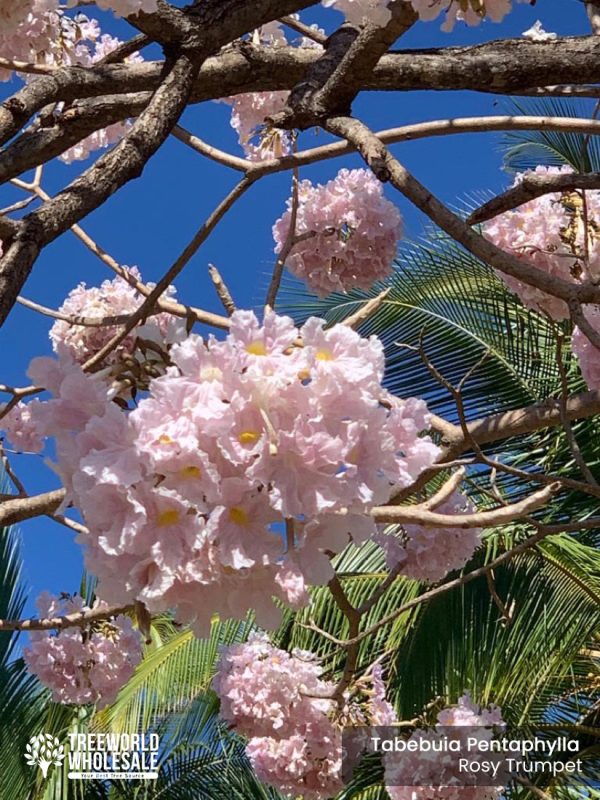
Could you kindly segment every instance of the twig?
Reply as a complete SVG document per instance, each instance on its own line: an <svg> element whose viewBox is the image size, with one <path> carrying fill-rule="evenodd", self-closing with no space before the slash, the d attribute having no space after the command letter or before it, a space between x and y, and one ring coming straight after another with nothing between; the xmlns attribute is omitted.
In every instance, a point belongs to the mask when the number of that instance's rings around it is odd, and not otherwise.
<svg viewBox="0 0 600 800"><path fill-rule="evenodd" d="M498 594L495 584L493 569L486 572L486 580L490 594L501 615L503 623L507 626L511 625L513 621L511 613L505 605Z"/></svg>
<svg viewBox="0 0 600 800"><path fill-rule="evenodd" d="M292 186L292 198L290 212L290 223L286 239L278 256L267 293L264 305L274 308L282 277L286 261L292 250L298 242L296 235L297 220L299 207L299 171L297 167L293 169Z"/></svg>
<svg viewBox="0 0 600 800"><path fill-rule="evenodd" d="M215 161L220 164L242 172L247 173L252 167L252 162L246 160L221 150L205 142L198 137L192 134L180 125L176 125L171 133L175 138L187 145L197 152Z"/></svg>
<svg viewBox="0 0 600 800"><path fill-rule="evenodd" d="M0 58L0 68L6 70L39 75L46 75L56 71L58 67L54 65L46 64L37 64L4 58Z"/></svg>
<svg viewBox="0 0 600 800"><path fill-rule="evenodd" d="M350 638L354 639L359 635L361 616L360 612L352 606L346 595L337 575L331 579L328 585L330 591L338 607L348 621ZM333 692L332 697L341 706L344 700L344 692L351 682L357 667L359 646L350 644L346 649L346 658L342 675Z"/></svg>
<svg viewBox="0 0 600 800"><path fill-rule="evenodd" d="M544 526L525 541L502 554L487 564L479 568L436 587L409 601L380 619L369 628L352 639L340 640L328 634L329 640L340 646L348 648L362 641L395 620L403 614L453 589L464 585L480 577L484 577L487 572L496 568L517 555L531 548L555 531L549 526Z"/></svg>
<svg viewBox="0 0 600 800"><path fill-rule="evenodd" d="M518 184L487 202L474 211L467 219L468 224L480 224L498 215L514 209L530 201L549 193L556 193L569 191L575 189L590 189L594 190L600 188L600 173L573 173L549 175L526 174Z"/></svg>
<svg viewBox="0 0 600 800"><path fill-rule="evenodd" d="M218 296L227 314L231 316L236 311L236 306L229 290L216 266L212 264L209 264L209 275L212 281Z"/></svg>
<svg viewBox="0 0 600 800"><path fill-rule="evenodd" d="M355 312L343 320L342 324L355 330L381 307L391 291L392 287L388 287L375 297L370 299Z"/></svg>
<svg viewBox="0 0 600 800"><path fill-rule="evenodd" d="M12 468L9 460L7 456L2 442L0 440L0 462L5 473L11 481L16 489L19 497L27 497L27 492L24 486Z"/></svg>
<svg viewBox="0 0 600 800"><path fill-rule="evenodd" d="M129 318L129 314L102 317L98 318L92 317L83 317L65 314L61 312L47 307L30 300L24 297L19 296L16 301L23 306L49 317L75 325L86 327L102 327L119 325L126 323Z"/></svg>
<svg viewBox="0 0 600 800"><path fill-rule="evenodd" d="M76 224L71 227L71 231L84 245L91 252L110 269L136 289L144 296L148 297L152 290L122 266L87 233L83 228ZM221 329L227 330L231 324L228 317L220 315L191 306L187 306L170 299L159 299L157 303L157 310L185 319L193 318L197 322ZM49 200L50 196L39 187L33 189L43 200Z"/></svg>
<svg viewBox="0 0 600 800"><path fill-rule="evenodd" d="M424 527L450 527L462 529L484 528L497 527L522 518L531 512L545 505L560 488L560 484L556 483L545 487L519 502L494 509L470 514L441 514L430 511L418 505L408 506L382 506L371 509L370 514L378 523L409 524L418 524Z"/></svg>
<svg viewBox="0 0 600 800"><path fill-rule="evenodd" d="M24 619L20 620L0 620L0 631L19 631L64 629L70 627L84 627L93 622L100 620L113 618L121 614L127 614L133 610L133 605L111 606L104 609L97 608L82 612L78 612L58 617Z"/></svg>
<svg viewBox="0 0 600 800"><path fill-rule="evenodd" d="M164 292L169 286L174 278L180 273L227 212L255 181L245 177L234 187L212 213L196 234L182 253L164 275L137 310L131 314L128 321L118 333L103 347L83 365L84 370L92 370L101 365L103 361L127 336L140 321L146 318Z"/></svg>
<svg viewBox="0 0 600 800"><path fill-rule="evenodd" d="M55 514L48 514L47 516L51 519L68 528L74 531L79 534L88 535L90 531L86 526L79 523L63 515Z"/></svg>
<svg viewBox="0 0 600 800"><path fill-rule="evenodd" d="M325 44L328 37L317 29L309 26L290 16L281 18L281 22L288 27L307 38L311 39L315 42L321 45Z"/></svg>

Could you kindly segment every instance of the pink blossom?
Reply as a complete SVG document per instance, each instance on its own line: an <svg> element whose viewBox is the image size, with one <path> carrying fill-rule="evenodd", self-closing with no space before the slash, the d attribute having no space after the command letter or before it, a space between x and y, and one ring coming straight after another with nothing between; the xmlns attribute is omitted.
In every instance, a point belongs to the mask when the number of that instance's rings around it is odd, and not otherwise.
<svg viewBox="0 0 600 800"><path fill-rule="evenodd" d="M600 388L600 351L587 337L579 327L575 327L572 337L572 349L579 362L582 375L589 389L594 390ZM600 336L600 306L584 306L584 315L587 321L596 333Z"/></svg>
<svg viewBox="0 0 600 800"><path fill-rule="evenodd" d="M480 544L481 530L476 528L465 529L459 528L436 528L405 524L402 533L379 534L376 539L386 552L386 562L389 570L399 566L401 574L413 579L426 582L435 582L441 579L449 572L463 567L471 557ZM438 514L459 514L472 513L474 507L466 497L457 492L446 501L434 509Z"/></svg>
<svg viewBox="0 0 600 800"><path fill-rule="evenodd" d="M286 107L289 91L269 91L238 94L221 100L231 106L231 125L237 133L239 142L247 158L252 161L259 161L288 154L292 151L293 137L289 132L268 127L267 118L273 117ZM269 48L285 47L289 44L284 30L279 22L271 22L252 32L250 40L254 45ZM310 38L302 37L299 42L300 47L321 47ZM315 25L311 25L318 32L323 32ZM291 17L298 19L298 14Z"/></svg>
<svg viewBox="0 0 600 800"><path fill-rule="evenodd" d="M471 786L461 785L461 777L458 770L457 754L414 750L407 750L401 754L389 754L384 759L386 790L392 800L495 800L502 795L503 787ZM452 734L452 739L457 738L463 742L462 747L466 751L465 736L475 734L483 740L489 741L493 736L492 726L501 726L503 722L500 709L493 705L486 708L473 704L469 694L465 693L456 704L439 712L436 726L429 731L417 729L408 740L419 741L425 738L433 740ZM490 753L484 752L471 752L472 760L490 758ZM437 786L436 782L442 776L449 785ZM459 730L462 726L467 729L463 735Z"/></svg>
<svg viewBox="0 0 600 800"><path fill-rule="evenodd" d="M445 21L441 29L445 31L451 31L457 21L462 21L471 26L477 26L483 18L488 18L495 22L501 22L506 15L512 10L512 0L466 0L466 4L463 0L406 0L410 2L422 21L430 21L438 17L440 13L446 13ZM519 2L528 2L531 0L515 0Z"/></svg>
<svg viewBox="0 0 600 800"><path fill-rule="evenodd" d="M557 39L558 37L557 33L545 31L541 21L537 20L530 28L522 33L522 36L532 41L551 41Z"/></svg>
<svg viewBox="0 0 600 800"><path fill-rule="evenodd" d="M316 800L334 795L341 789L341 732L329 717L334 708L334 701L325 696L332 693L334 685L321 680L322 669L311 654L296 650L291 653L273 647L263 634L253 633L247 643L229 647L222 651L213 685L221 701L221 715L237 732L250 738L246 750L259 779L283 792Z"/></svg>
<svg viewBox="0 0 600 800"><path fill-rule="evenodd" d="M95 0L96 5L103 10L109 10L113 11L115 15L121 17L134 16L141 12L152 13L157 10L157 0ZM72 0L73 4L76 0Z"/></svg>
<svg viewBox="0 0 600 800"><path fill-rule="evenodd" d="M19 402L10 412L0 419L0 430L4 431L11 445L18 450L39 453L43 448L43 440L35 416L35 410L40 406L40 401L36 398L28 403Z"/></svg>
<svg viewBox="0 0 600 800"><path fill-rule="evenodd" d="M343 787L340 774L342 758L341 735L325 716L317 721L309 723L301 728L302 732L283 739L276 739L272 737L252 737L245 749L259 780L271 785L289 796L300 796L306 800L326 800L337 794Z"/></svg>
<svg viewBox="0 0 600 800"><path fill-rule="evenodd" d="M253 161L259 161L273 157L279 157L291 153L291 138L288 133L280 130L265 130L266 119L275 115L284 109L289 93L285 91L267 91L263 92L246 93L227 98L223 102L230 104L232 108L231 117L231 126L237 131L239 142L248 158Z"/></svg>
<svg viewBox="0 0 600 800"><path fill-rule="evenodd" d="M574 283L586 278L585 256L586 252L585 234L586 226L583 220L583 208L581 196L577 191L547 194L523 204L514 210L503 213L484 225L485 236L497 246L539 270L541 278L547 275ZM517 294L524 305L557 320L570 316L566 302L543 291L503 273L498 274L512 292ZM600 266L600 241L594 236L588 236L589 270L594 274ZM600 220L600 191L590 191L585 193L589 220ZM571 172L569 167L537 167L533 172L518 176L515 183L520 182L526 174L551 175Z"/></svg>
<svg viewBox="0 0 600 800"><path fill-rule="evenodd" d="M336 178L323 185L314 186L307 179L299 184L299 202L295 235L304 239L293 247L286 264L294 275L306 281L310 289L323 296L334 291L345 292L353 288L368 289L374 282L389 276L402 230L401 216L395 206L384 197L381 183L367 170L353 170L341 169ZM290 198L287 211L274 225L275 252L280 254L288 237L292 216L292 199Z"/></svg>
<svg viewBox="0 0 600 800"><path fill-rule="evenodd" d="M118 276L110 281L106 280L98 287L87 288L83 282L70 292L58 311L71 317L84 317L101 320L106 317L129 315L137 310L145 297L123 278ZM119 325L88 326L72 324L58 319L49 331L54 351L62 347L66 349L74 360L83 364L105 346L120 329ZM162 313L149 318L145 324L138 324L124 340L106 357L105 364L115 364L125 355L131 355L137 350L137 339L148 339L165 348L185 335L184 326L178 319L167 313ZM147 353L153 361L155 367L160 369L161 363L156 352L152 350ZM139 282L141 278L138 268L128 268L129 274ZM171 287L166 296L174 296L175 290Z"/></svg>
<svg viewBox="0 0 600 800"><path fill-rule="evenodd" d="M382 26L387 24L391 18L391 13L388 7L390 0L321 0L323 7L331 7L345 15L346 21L356 25L360 25L367 22Z"/></svg>
<svg viewBox="0 0 600 800"><path fill-rule="evenodd" d="M14 61L52 63L60 59L60 55L64 48L60 42L61 28L68 26L54 10L45 10L45 4L15 2L0 5L0 54L5 58ZM9 80L13 72L3 67L0 71L0 81Z"/></svg>
<svg viewBox="0 0 600 800"><path fill-rule="evenodd" d="M23 655L28 668L51 691L53 702L79 704L96 703L100 708L114 701L120 688L129 680L142 657L141 638L128 616L120 615L113 619L95 622L87 625L67 628L55 632L47 631L33 631L29 634L30 646L25 648ZM81 597L66 597L62 600L44 592L38 599L37 606L41 617L56 617L90 610ZM106 604L96 601L94 609L106 608Z"/></svg>
<svg viewBox="0 0 600 800"><path fill-rule="evenodd" d="M331 576L330 554L341 551L349 541L361 544L376 533L369 508L388 500L394 487L408 485L437 458L438 449L423 432L430 422L425 405L417 400L398 401L390 410L382 385L383 351L377 338L365 339L344 325L325 330L323 320L309 320L299 331L290 319L268 312L261 324L251 312L238 311L232 316L230 332L224 341L192 335L170 349L173 365L148 383L148 393L129 414L118 408L103 372L87 375L63 353L63 363L43 358L32 363L31 375L55 395L36 412L42 434L56 437L57 467L67 491L67 499L82 511L89 533L82 535L88 569L99 578L99 595L114 602L143 601L152 613L175 609L178 617L204 633L213 614L241 619L253 608L262 627L277 626L281 613L273 597L294 608L308 604L307 585L327 583ZM285 541L275 526L286 518L291 526Z"/></svg>
<svg viewBox="0 0 600 800"><path fill-rule="evenodd" d="M66 163L87 159L92 153L100 149L104 149L120 140L131 127L131 123L127 120L117 122L95 131L59 156L60 160ZM93 36L80 40L75 47L75 62L83 66L90 67L104 58L121 44L121 41L107 34L100 35L99 27L97 33ZM130 7L145 10L152 10L151 6L156 5L156 0L127 0L118 5L122 8ZM124 59L124 63L140 63L143 59L137 52ZM148 9L142 7L148 5Z"/></svg>
<svg viewBox="0 0 600 800"><path fill-rule="evenodd" d="M236 731L247 736L279 734L280 738L295 730L301 717L312 717L315 711L322 713L330 707L331 701L314 700L307 695L324 694L333 687L321 680L322 669L311 654L295 651L291 654L272 646L267 637L260 633L252 633L248 642L223 649L213 686L221 701L221 716L235 727Z"/></svg>

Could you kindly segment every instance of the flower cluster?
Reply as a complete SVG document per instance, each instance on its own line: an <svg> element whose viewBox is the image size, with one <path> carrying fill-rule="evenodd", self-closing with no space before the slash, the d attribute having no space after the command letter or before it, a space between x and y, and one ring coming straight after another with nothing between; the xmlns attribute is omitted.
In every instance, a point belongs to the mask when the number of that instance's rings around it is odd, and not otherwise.
<svg viewBox="0 0 600 800"><path fill-rule="evenodd" d="M376 538L386 554L386 562L389 569L394 569L399 566L401 574L412 579L431 583L440 580L449 572L463 567L480 544L481 530L477 528L464 529L458 528L436 528L413 524L405 524L403 528L403 536L396 533L379 533ZM472 503L461 493L455 492L450 498L435 508L436 513L452 515L470 513L474 510Z"/></svg>
<svg viewBox="0 0 600 800"><path fill-rule="evenodd" d="M278 157L289 154L291 150L291 137L287 132L276 130L263 131L266 119L284 110L289 93L285 91L267 91L263 92L246 93L227 98L223 102L230 104L232 108L231 117L231 126L237 131L239 142L249 160L260 161L270 157Z"/></svg>
<svg viewBox="0 0 600 800"><path fill-rule="evenodd" d="M322 0L323 7L331 7L344 14L347 21L355 25L360 25L367 22L382 26L386 25L391 20L391 13L388 7L390 0Z"/></svg>
<svg viewBox="0 0 600 800"><path fill-rule="evenodd" d="M59 158L66 163L86 159L94 152L107 147L118 142L131 127L131 123L127 120L117 122L95 131L72 147L61 154ZM100 30L95 21L89 21L88 26L95 26L94 36L88 35L78 41L74 49L72 61L82 66L90 67L102 60L121 44L120 40L107 34L101 34ZM124 63L138 63L144 60L137 52L124 59Z"/></svg>
<svg viewBox="0 0 600 800"><path fill-rule="evenodd" d="M302 181L298 188L298 204L295 237L296 241L287 260L287 265L293 274L306 281L309 287L322 296L335 291L345 292L353 288L369 288L375 281L385 278L390 273L398 242L402 233L402 219L397 209L383 194L382 185L371 172L363 169L352 170L342 169L335 178L324 185L315 186L308 180ZM274 224L273 233L276 244L275 253L281 252L290 234L293 200L289 199L287 212Z"/></svg>
<svg viewBox="0 0 600 800"><path fill-rule="evenodd" d="M35 411L40 405L40 401L36 398L28 403L18 402L10 411L0 418L0 431L3 431L13 448L17 450L38 453L43 449L43 440L40 434L35 417Z"/></svg>
<svg viewBox="0 0 600 800"><path fill-rule="evenodd" d="M114 620L94 622L83 627L64 628L56 633L48 631L30 631L30 646L24 649L24 659L29 670L38 677L40 681L52 691L52 698L55 702L81 704L97 703L101 707L112 702L120 689L131 677L142 656L141 637L128 617L119 614ZM58 598L44 592L38 599L36 604L41 616L45 618L90 611L80 596ZM93 609L101 609L106 605L96 601Z"/></svg>
<svg viewBox="0 0 600 800"><path fill-rule="evenodd" d="M264 635L254 633L246 644L235 645L222 651L214 687L221 700L221 715L236 731L249 739L246 752L259 779L292 796L300 795L304 798L329 798L341 790L341 732L332 720L334 702L325 695L332 693L334 686L321 680L321 668L310 653L295 651L291 654L272 646Z"/></svg>
<svg viewBox="0 0 600 800"><path fill-rule="evenodd" d="M288 91L267 91L239 94L220 101L231 105L231 125L238 134L238 139L248 159L258 161L273 157L279 157L290 153L292 146L291 133L279 130L269 130L265 128L266 119L275 115L284 109L289 95ZM263 26L251 33L252 44L275 48L289 45L284 30L277 21ZM314 45L310 40L302 39L301 46Z"/></svg>
<svg viewBox="0 0 600 800"><path fill-rule="evenodd" d="M400 759L391 755L384 758L385 777L384 781L391 800L494 800L502 795L502 787L472 786L461 785L456 755L434 751L407 750ZM435 728L429 731L416 730L409 739L417 742L425 737L433 740L448 736L459 739L467 735L473 736L476 728L476 736L489 741L493 736L493 726L501 726L503 722L500 709L496 706L482 708L473 703L469 694L465 693L456 704L439 712ZM489 759L490 753L471 753L472 760L485 757ZM445 785L436 785L442 776ZM461 727L466 729L465 735L461 734ZM462 750L467 751L465 741Z"/></svg>
<svg viewBox="0 0 600 800"><path fill-rule="evenodd" d="M239 142L249 160L256 161L287 155L292 151L293 135L287 131L266 127L266 120L284 110L289 95L288 91L266 91L260 92L246 93L226 98L221 101L231 106L231 125L237 133ZM280 23L272 22L252 32L251 40L254 45L273 48L284 47L290 44ZM321 47L313 39L303 36L296 43L301 47ZM312 29L320 33L324 33L317 25L310 25ZM293 14L291 19L299 19L298 14Z"/></svg>
<svg viewBox="0 0 600 800"><path fill-rule="evenodd" d="M98 23L79 13L72 18L66 15L56 0L36 0L32 3L1 1L0 6L0 55L7 59L51 66L90 65L98 61L121 43L108 35L101 35ZM101 1L97 4L103 9L111 8L115 13L123 16L136 13L141 10L152 11L156 9L156 0L116 0L106 3ZM12 74L11 70L2 68L0 72L0 80L8 80ZM141 60L137 54L128 58L128 62ZM76 5L73 1L67 5Z"/></svg>
<svg viewBox="0 0 600 800"><path fill-rule="evenodd" d="M70 42L70 34L76 25L71 20L67 20L53 10L46 10L47 3L2 3L0 5L0 56L13 61L40 63L59 63L61 54ZM5 68L0 68L0 81L9 80L13 72ZM61 35L64 31L64 44Z"/></svg>
<svg viewBox="0 0 600 800"><path fill-rule="evenodd" d="M152 613L175 608L181 621L196 621L196 629L204 633L213 614L244 619L248 609L255 609L262 627L275 626L281 616L271 600L274 595L295 608L308 602L305 585L326 583L333 575L327 552L339 552L351 539L359 544L376 531L368 509L388 500L393 486L407 486L436 459L438 448L420 433L429 425L425 403L410 398L387 408L380 402L387 398L381 386L384 361L381 343L374 337L366 340L344 325L325 330L323 320L311 319L298 331L290 319L268 312L262 326L251 312L238 311L232 316L230 333L224 341L193 335L171 349L172 368L149 384L150 394L128 415L111 401L101 374L86 376L74 362L37 358L29 369L32 381L49 389L56 398L41 404L36 416L42 434L56 438L58 468L70 500L81 510L91 533L82 537L88 569L100 578L99 594L116 602L143 601ZM286 541L272 524L289 520Z"/></svg>
<svg viewBox="0 0 600 800"><path fill-rule="evenodd" d="M500 22L512 9L512 0L406 0L410 2L422 21L430 21L438 17L441 13L445 12L445 21L441 28L445 31L451 31L457 21L462 21L471 26L477 26L484 18L488 18L495 22ZM517 0L517 2L530 2L530 0Z"/></svg>
<svg viewBox="0 0 600 800"><path fill-rule="evenodd" d="M516 209L503 213L484 225L484 235L496 245L539 270L542 276L547 275L567 281L578 282L586 277L586 258L589 258L589 271L596 275L600 267L600 238L596 235L600 222L600 191L586 191L586 204L578 191L547 194L525 203ZM507 275L501 274L502 279L527 307L546 314L556 320L568 318L569 310L565 301ZM572 171L567 167L537 167L532 173L538 175L550 175ZM514 183L523 180L520 174ZM588 219L584 220L586 206Z"/></svg>
<svg viewBox="0 0 600 800"><path fill-rule="evenodd" d="M95 4L103 10L111 10L116 16L125 17L135 15L141 12L148 13L154 13L157 9L157 0L95 0ZM71 0L71 3L75 4L75 0Z"/></svg>
<svg viewBox="0 0 600 800"><path fill-rule="evenodd" d="M572 337L572 349L579 362L582 375L590 390L595 390L600 388L600 351L586 336L579 327L575 327ZM588 323L600 337L600 306L592 305L594 306L584 306L584 315Z"/></svg>
<svg viewBox="0 0 600 800"><path fill-rule="evenodd" d="M118 276L110 281L106 280L98 287L87 288L84 282L71 291L59 310L61 314L71 317L84 317L90 320L101 320L111 317L128 316L137 310L144 300L144 296L124 278ZM185 339L185 326L182 321L165 312L151 317L143 324L138 324L104 361L104 365L113 365L134 354L140 358L139 343L145 341L152 343L152 349L146 349L145 356L158 369L161 364L160 353L176 342ZM67 352L74 361L83 364L105 346L119 330L119 325L78 325L62 320L56 320L50 331L50 338L55 352ZM141 281L139 270L135 267L126 269L134 281ZM165 294L172 297L176 292L172 286Z"/></svg>

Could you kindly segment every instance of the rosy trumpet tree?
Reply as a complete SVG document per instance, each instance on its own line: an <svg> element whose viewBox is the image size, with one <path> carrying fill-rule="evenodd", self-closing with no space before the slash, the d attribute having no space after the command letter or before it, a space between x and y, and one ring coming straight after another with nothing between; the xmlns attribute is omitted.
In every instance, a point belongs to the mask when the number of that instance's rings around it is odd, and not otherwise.
<svg viewBox="0 0 600 800"><path fill-rule="evenodd" d="M362 90L468 90L506 94L599 94L598 41L594 35L564 40L535 27L522 39L412 53L391 48L412 26L440 18L445 32L459 23L501 22L515 5L509 0L203 0L183 9L158 0L96 2L130 24L133 37L124 43L101 31L97 21L57 2L0 0L0 80L21 78L24 84L0 106L0 181L24 191L34 210L19 203L0 211L0 321L5 322L17 301L51 318L52 358L35 358L26 370L32 385L1 388L2 460L15 492L0 497L0 525L46 515L76 530L88 570L98 579L96 603L42 596L36 620L0 620L0 629L31 631L25 662L61 703L109 703L141 660L141 636L149 615L169 614L204 637L214 618L243 620L252 613L258 627L271 633L285 614L311 607L311 587L326 587L347 621L347 637L312 627L344 652L342 669L330 676L314 653L281 650L263 631L221 653L215 684L225 722L248 740L247 753L259 779L292 797L329 798L342 789L341 730L348 723L400 725L382 679L388 654L359 670L359 649L383 627L409 610L484 576L496 601L492 570L558 532L595 524L576 515L557 526L534 516L567 487L598 498L598 482L582 457L570 422L600 414L600 175L544 166L518 176L512 188L465 218L441 203L390 153L389 143L452 132L518 128L575 130L590 137L600 132L597 119L503 117L425 122L377 134L352 112ZM491 267L525 306L553 323L569 319L575 326L572 347L590 391L548 399L547 403L474 420L466 417L460 386L450 386L421 352L457 407L458 423L432 414L420 397L396 396L385 388L385 357L380 339L358 332L387 298L385 290L335 326L313 316L300 326L276 308L284 268L320 295L369 288L389 277L404 228L400 208L409 201L458 244ZM242 177L155 285L135 267L124 267L81 228L80 223L141 172L170 135ZM241 196L270 174L288 171L293 175L287 208L272 227L275 262L261 312L237 309L222 275L211 271L223 314L187 305L173 283ZM491 488L477 503L467 495L467 466L476 465L512 474L527 485L531 474L486 456L482 446L552 427L563 427L581 476L536 475L539 487L514 503ZM22 291L43 249L71 230L114 274L98 287L76 286L56 311L24 298ZM386 575L362 605L351 604L336 570L336 555L372 542L385 553ZM187 107L210 99L228 104L241 149L232 154L205 142L177 124ZM62 489L29 497L19 477L21 453L47 451ZM450 579L467 565L482 543L482 532L521 522L529 534L477 568ZM437 714L437 725L501 725L500 708L483 708L465 694ZM369 627L367 615L401 577L424 583L423 592ZM303 166L358 152L362 169L340 169L322 186L300 177ZM53 158L82 163L81 173L53 197L42 187L44 165ZM301 11L319 5L331 12L328 32L303 22ZM340 141L300 150L301 132L320 128ZM482 800L501 791L483 787L433 796ZM391 798L407 798L396 769L384 764ZM145 60L144 49L159 44L163 60Z"/></svg>

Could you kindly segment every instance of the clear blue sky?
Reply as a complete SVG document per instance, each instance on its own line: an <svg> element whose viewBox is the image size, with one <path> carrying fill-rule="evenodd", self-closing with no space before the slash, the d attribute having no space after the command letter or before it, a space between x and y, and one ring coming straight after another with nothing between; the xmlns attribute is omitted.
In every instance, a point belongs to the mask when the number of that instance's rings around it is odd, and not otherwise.
<svg viewBox="0 0 600 800"><path fill-rule="evenodd" d="M81 225L122 264L138 265L145 279L157 280L193 235L199 225L236 180L238 174L211 163L172 138L146 168L142 179L130 184ZM207 263L216 263L224 275L239 306L259 305L273 260L272 223L281 215L289 190L289 175L272 176L252 189L199 252L175 285L186 302L220 312L207 276ZM438 138L396 145L393 150L419 179L445 201L451 202L475 190L498 190L505 185L496 133ZM495 38L518 36L540 18L546 29L563 35L588 33L587 21L581 0L538 0L536 8L518 4L502 25L487 23L473 30L459 24L452 35L439 32L439 23L417 24L402 41L402 48L470 44ZM470 93L371 93L358 101L354 110L376 129L436 118L502 113L504 100L495 96ZM78 589L83 558L68 529L43 518L22 525L25 576L31 591L27 613L33 613L32 601L43 588L55 593ZM29 298L55 308L79 281L95 284L112 275L73 237L68 234L45 250L23 292ZM26 381L25 371L30 358L51 352L48 340L50 320L18 306L0 332L1 382L20 386ZM236 137L229 125L229 108L223 104L210 103L194 107L185 116L183 124L206 140L239 154ZM31 494L57 487L57 479L38 456L19 456L14 463ZM44 186L51 194L69 182L89 161L68 167L57 161L45 169ZM322 182L332 178L341 166L362 166L357 156L308 167L301 176ZM404 216L408 236L418 237L422 219L406 202L388 189L388 195L397 202ZM316 9L302 16L331 31L342 19L338 13ZM104 30L125 39L129 34L127 25L99 12ZM311 133L304 134L299 145L310 147L326 140ZM0 100L18 89L20 81L0 85ZM0 204L6 206L15 196L11 189L3 188Z"/></svg>

